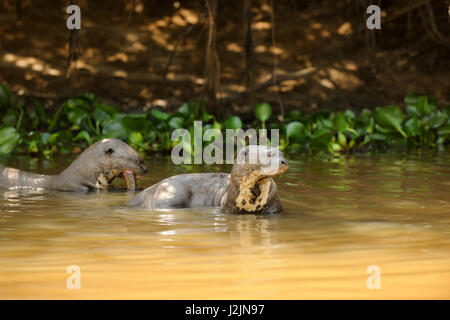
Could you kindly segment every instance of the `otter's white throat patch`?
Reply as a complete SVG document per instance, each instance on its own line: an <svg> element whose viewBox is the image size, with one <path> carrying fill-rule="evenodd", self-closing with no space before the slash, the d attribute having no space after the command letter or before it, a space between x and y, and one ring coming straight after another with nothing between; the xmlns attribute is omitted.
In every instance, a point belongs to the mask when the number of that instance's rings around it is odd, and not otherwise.
<svg viewBox="0 0 450 320"><path fill-rule="evenodd" d="M262 210L267 203L270 191L271 183L270 177L266 177L261 175L260 171L255 171L249 176L243 178L240 183L239 188L239 194L236 200L236 205L238 209L247 211L248 212L253 212L257 211Z"/></svg>

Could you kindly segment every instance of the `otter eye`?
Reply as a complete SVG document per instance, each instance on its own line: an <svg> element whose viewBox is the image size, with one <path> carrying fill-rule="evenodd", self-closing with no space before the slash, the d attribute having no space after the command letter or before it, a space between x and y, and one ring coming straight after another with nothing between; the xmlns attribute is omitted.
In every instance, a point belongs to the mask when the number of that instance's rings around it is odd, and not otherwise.
<svg viewBox="0 0 450 320"><path fill-rule="evenodd" d="M110 154L114 153L114 150L112 148L108 148L105 152L105 154L112 155Z"/></svg>

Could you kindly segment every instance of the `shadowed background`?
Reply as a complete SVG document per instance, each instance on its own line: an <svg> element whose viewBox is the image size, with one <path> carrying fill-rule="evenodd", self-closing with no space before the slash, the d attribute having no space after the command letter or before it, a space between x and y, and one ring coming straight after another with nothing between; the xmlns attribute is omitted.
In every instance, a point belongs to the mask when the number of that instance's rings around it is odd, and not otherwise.
<svg viewBox="0 0 450 320"><path fill-rule="evenodd" d="M268 0L222 1L214 0L164 1L159 0L79 1L7 0L0 3L0 81L7 81L16 94L46 99L48 106L78 93L91 92L130 111L145 110L153 106L171 110L180 106L184 101L197 98L205 99L210 112L217 114L238 114L245 118L252 115L251 105L266 100L278 111L294 109L313 111L322 108L358 110L392 103L401 104L404 96L411 93L431 93L441 105L449 102L449 40L448 4L444 1L420 0L398 3L387 1L320 1ZM81 7L81 31L72 33L66 27L66 8L71 3ZM366 9L369 4L379 4L382 10L381 30L367 30L366 25ZM72 57L78 56L68 63L69 51Z"/></svg>

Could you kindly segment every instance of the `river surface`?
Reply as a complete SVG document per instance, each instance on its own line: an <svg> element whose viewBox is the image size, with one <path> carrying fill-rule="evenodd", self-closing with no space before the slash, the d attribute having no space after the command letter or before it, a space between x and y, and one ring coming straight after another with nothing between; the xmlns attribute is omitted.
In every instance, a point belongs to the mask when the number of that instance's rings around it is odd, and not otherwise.
<svg viewBox="0 0 450 320"><path fill-rule="evenodd" d="M213 209L155 212L123 207L124 203L135 194L122 189L123 179L114 180L115 189L105 192L80 193L70 192L45 192L41 190L0 190L0 299L83 299L87 298L106 299L343 299L450 298L450 151L408 154L364 154L333 159L328 157L291 157L289 170L276 181L285 213L270 216L230 215ZM166 177L187 172L214 171L230 171L230 166L174 166L166 157L153 157L145 160L150 172L137 182L140 188L144 188ZM34 172L50 174L58 173L74 159L67 157L52 162L19 158L4 159L2 164ZM67 273L69 265L79 269L80 289L73 288L73 274Z"/></svg>

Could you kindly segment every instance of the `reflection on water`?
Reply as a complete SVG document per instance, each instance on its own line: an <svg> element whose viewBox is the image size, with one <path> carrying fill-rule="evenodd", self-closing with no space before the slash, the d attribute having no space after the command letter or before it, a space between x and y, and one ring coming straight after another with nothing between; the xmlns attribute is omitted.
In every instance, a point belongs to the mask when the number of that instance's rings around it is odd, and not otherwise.
<svg viewBox="0 0 450 320"><path fill-rule="evenodd" d="M94 193L46 192L42 190L0 190L0 298L137 298L182 299L247 298L251 299L344 298L450 298L450 152L434 154L408 155L362 155L333 159L316 157L290 159L290 170L278 180L279 191L285 210L284 214L269 216L237 216L224 214L217 210L183 210L156 212L132 209L122 206L135 193L123 191L123 181L117 181L115 190ZM144 187L171 175L189 172L190 168L171 165L167 158L153 158L145 161L151 171L138 183ZM60 162L15 162L8 165L42 173L57 173L72 160L65 159ZM381 290L370 290L366 288L367 268L372 264L381 268ZM66 289L67 268L77 264L81 270L81 290ZM195 171L230 171L229 167L209 167L194 167Z"/></svg>

